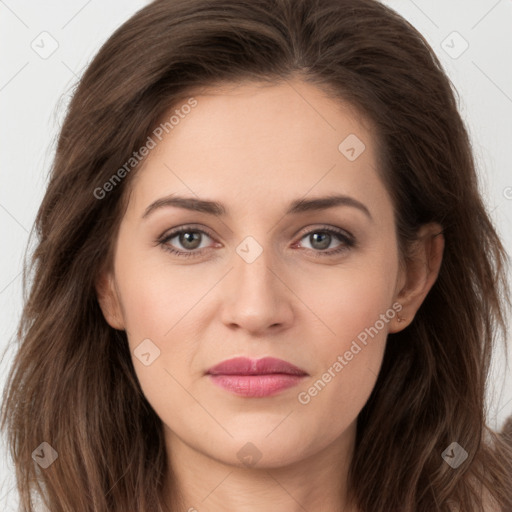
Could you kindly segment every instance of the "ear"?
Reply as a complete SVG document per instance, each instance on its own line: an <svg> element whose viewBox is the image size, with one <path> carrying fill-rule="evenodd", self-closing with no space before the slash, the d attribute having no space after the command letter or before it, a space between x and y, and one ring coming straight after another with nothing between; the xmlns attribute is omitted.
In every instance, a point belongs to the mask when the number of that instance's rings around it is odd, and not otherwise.
<svg viewBox="0 0 512 512"><path fill-rule="evenodd" d="M410 324L438 276L442 261L444 248L444 241L443 228L437 223L430 223L422 226L418 232L418 238L414 242L409 256L400 270L395 298L395 302L401 303L402 308L399 314L395 317L391 326L389 332L399 332Z"/></svg>
<svg viewBox="0 0 512 512"><path fill-rule="evenodd" d="M115 329L124 330L125 328L121 305L113 273L110 271L103 271L99 276L95 284L98 302L105 318L108 324Z"/></svg>

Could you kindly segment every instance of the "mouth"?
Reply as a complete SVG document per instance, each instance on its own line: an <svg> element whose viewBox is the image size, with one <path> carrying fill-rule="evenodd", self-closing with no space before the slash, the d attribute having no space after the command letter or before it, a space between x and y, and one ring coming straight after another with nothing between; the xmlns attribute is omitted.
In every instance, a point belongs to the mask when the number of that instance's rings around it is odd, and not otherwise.
<svg viewBox="0 0 512 512"><path fill-rule="evenodd" d="M209 369L206 373L214 384L239 396L259 398L274 395L296 385L308 375L304 370L284 360L269 357L256 360L243 357L239 357L224 361Z"/></svg>

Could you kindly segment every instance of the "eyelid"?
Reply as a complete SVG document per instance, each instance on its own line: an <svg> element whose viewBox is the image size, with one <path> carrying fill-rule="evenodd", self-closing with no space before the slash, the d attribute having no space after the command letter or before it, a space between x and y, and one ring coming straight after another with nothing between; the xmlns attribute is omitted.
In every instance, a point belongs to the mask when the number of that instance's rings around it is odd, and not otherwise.
<svg viewBox="0 0 512 512"><path fill-rule="evenodd" d="M185 224L165 231L160 237L158 237L157 241L163 241L173 237L185 231L195 231L203 233L209 236L210 238L215 239L215 237L209 229L201 225Z"/></svg>
<svg viewBox="0 0 512 512"><path fill-rule="evenodd" d="M294 237L298 237L299 241L305 236L310 234L314 232L325 232L334 233L345 237L349 239L355 243L355 237L350 232L345 229L340 228L330 225L325 225L319 224L317 225L311 225L304 228L299 231Z"/></svg>

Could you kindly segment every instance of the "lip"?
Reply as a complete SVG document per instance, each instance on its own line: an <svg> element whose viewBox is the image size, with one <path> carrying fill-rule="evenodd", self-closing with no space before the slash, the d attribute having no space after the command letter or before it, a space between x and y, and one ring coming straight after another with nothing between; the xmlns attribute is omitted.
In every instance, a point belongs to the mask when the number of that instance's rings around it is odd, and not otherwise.
<svg viewBox="0 0 512 512"><path fill-rule="evenodd" d="M308 374L300 368L284 360L268 357L257 360L243 357L236 357L222 362L212 367L206 372L212 382L224 389L240 396L249 397L264 397L274 395L288 388L295 386Z"/></svg>

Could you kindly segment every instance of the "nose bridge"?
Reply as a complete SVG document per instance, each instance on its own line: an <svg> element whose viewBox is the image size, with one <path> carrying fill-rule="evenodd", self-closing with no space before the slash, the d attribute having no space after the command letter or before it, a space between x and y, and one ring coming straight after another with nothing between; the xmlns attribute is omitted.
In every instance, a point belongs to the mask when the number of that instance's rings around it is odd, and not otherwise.
<svg viewBox="0 0 512 512"><path fill-rule="evenodd" d="M234 278L236 282L236 291L237 301L241 301L257 303L260 301L264 301L260 306L265 305L270 306L270 302L274 302L277 285L275 275L268 269L272 267L275 257L268 237L263 240L260 234L261 245L253 236L246 236L236 248L236 256L234 259Z"/></svg>
<svg viewBox="0 0 512 512"><path fill-rule="evenodd" d="M237 247L233 259L233 269L231 273L228 293L226 294L223 309L224 322L237 325L248 330L258 331L277 324L287 324L291 319L291 306L287 292L287 288L275 274L277 257L274 253L268 236L260 235L261 244L254 236L246 236Z"/></svg>

